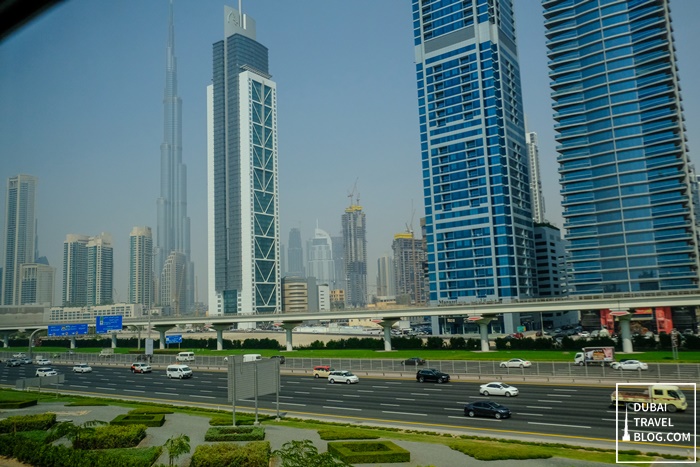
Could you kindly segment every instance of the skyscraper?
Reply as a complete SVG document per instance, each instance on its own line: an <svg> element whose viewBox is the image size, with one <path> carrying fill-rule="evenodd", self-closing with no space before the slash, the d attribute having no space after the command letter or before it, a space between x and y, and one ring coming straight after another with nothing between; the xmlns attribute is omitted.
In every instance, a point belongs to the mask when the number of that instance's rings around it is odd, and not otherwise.
<svg viewBox="0 0 700 467"><path fill-rule="evenodd" d="M422 239L414 237L412 232L404 232L395 235L392 245L395 282L397 300L400 295L409 296L410 304L419 305L425 303L422 272L422 266L425 260L425 252Z"/></svg>
<svg viewBox="0 0 700 467"><path fill-rule="evenodd" d="M351 203L342 216L342 221L346 283L345 302L346 306L356 308L364 308L367 304L367 258L366 225L365 214L359 205Z"/></svg>
<svg viewBox="0 0 700 467"><path fill-rule="evenodd" d="M316 279L317 284L326 284L330 286L335 280L335 265L333 261L332 243L330 235L325 231L317 227L315 230L314 238L307 243L307 268L308 276Z"/></svg>
<svg viewBox="0 0 700 467"><path fill-rule="evenodd" d="M90 238L84 235L68 234L64 242L63 255L63 272L62 307L81 307L87 305L87 245Z"/></svg>
<svg viewBox="0 0 700 467"><path fill-rule="evenodd" d="M288 262L287 275L301 277L305 277L301 233L299 228L291 228L289 233L288 242Z"/></svg>
<svg viewBox="0 0 700 467"><path fill-rule="evenodd" d="M572 279L570 283L574 293L601 293L698 288L698 249L689 174L685 132L668 0L614 2L594 0L569 1L545 0L543 2L559 157L559 170Z"/></svg>
<svg viewBox="0 0 700 467"><path fill-rule="evenodd" d="M537 133L533 132L526 132L526 141L528 150L529 160L530 191L531 193L533 222L538 223L545 223L545 202L542 189L542 184L540 172L539 150L537 137Z"/></svg>
<svg viewBox="0 0 700 467"><path fill-rule="evenodd" d="M481 0L465 2L461 0L412 0L425 211L426 237L430 287L429 303L433 305L461 303L484 299L526 298L533 296L534 246L527 155L512 0Z"/></svg>
<svg viewBox="0 0 700 467"><path fill-rule="evenodd" d="M56 269L47 264L35 263L25 263L20 266L20 287L19 291L20 301L19 305L32 304L36 304L53 305L55 270Z"/></svg>
<svg viewBox="0 0 700 467"><path fill-rule="evenodd" d="M184 254L179 252L174 251L169 256L161 273L160 280L160 301L162 308L164 314L170 316L181 316L184 312L184 303L186 291L183 286L186 276L186 259Z"/></svg>
<svg viewBox="0 0 700 467"><path fill-rule="evenodd" d="M153 300L153 268L152 264L153 250L153 243L151 227L133 227L130 236L129 290L129 303L137 304L142 304L147 309L156 303Z"/></svg>
<svg viewBox="0 0 700 467"><path fill-rule="evenodd" d="M2 278L2 305L16 305L20 304L19 290L20 286L20 268L22 264L35 262L36 256L36 225L35 204L36 190L38 181L36 177L22 174L8 178L7 192L6 196L4 250L5 254Z"/></svg>
<svg viewBox="0 0 700 467"><path fill-rule="evenodd" d="M182 102L177 92L177 62L174 51L173 5L171 0L169 11L169 31L166 58L166 76L163 102L164 108L164 139L161 145L161 169L160 196L157 201L158 216L156 258L156 271L160 276L167 259L173 251L184 253L186 260L186 275L183 285L185 289L185 301L180 307L189 312L194 302L194 267L191 261L190 236L190 219L187 214L187 170L182 161Z"/></svg>
<svg viewBox="0 0 700 467"><path fill-rule="evenodd" d="M110 235L106 233L101 233L100 235L91 237L87 243L87 304L90 306L113 304L113 254L112 239Z"/></svg>
<svg viewBox="0 0 700 467"><path fill-rule="evenodd" d="M208 192L210 244L209 263L210 313L214 314L276 312L280 311L279 281L279 235L277 121L276 84L268 73L268 49L256 41L256 25L253 19L230 7L224 6L224 25L225 39L213 44L213 82L207 89L208 117Z"/></svg>
<svg viewBox="0 0 700 467"><path fill-rule="evenodd" d="M377 261L377 296L384 297L395 296L396 292L395 285L395 276L393 259L391 255L386 254L379 257Z"/></svg>

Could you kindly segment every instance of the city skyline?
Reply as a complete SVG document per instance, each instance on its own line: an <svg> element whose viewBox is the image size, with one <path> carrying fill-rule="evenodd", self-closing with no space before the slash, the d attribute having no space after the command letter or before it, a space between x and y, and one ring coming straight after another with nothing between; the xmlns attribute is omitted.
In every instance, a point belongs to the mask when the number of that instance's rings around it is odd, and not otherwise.
<svg viewBox="0 0 700 467"><path fill-rule="evenodd" d="M128 287L129 232L134 225L156 225L156 210L151 201L158 197L158 148L162 141L162 73L168 3L92 2L77 0L57 6L0 43L0 100L6 103L0 111L0 150L5 156L0 164L1 181L25 172L39 178L37 215L40 254L47 256L52 266L60 268L63 238L71 232L111 232L114 242L116 298L126 302ZM284 238L292 225L301 226L303 238L309 238L317 221L333 237L341 231L338 215L346 206L346 195L356 177L368 225L368 266L374 269L378 256L389 251L394 233L401 232L411 216L411 202L421 206L420 157L410 5L397 2L356 2L374 13L363 19L364 36L348 41L357 25L348 19L348 5L311 2L302 9L278 1L244 2L242 10L259 20L258 36L273 54L271 73L280 86L279 108L281 232ZM192 247L200 302L206 298L206 146L205 87L211 78L211 44L219 39L223 2L179 2L175 2L175 27L178 32L178 61L187 64L178 77L183 102L183 146L191 182ZM538 1L515 4L525 112L529 130L538 134L548 220L561 227L560 202L553 125L547 74L542 8ZM691 46L700 35L690 23L700 9L696 1L671 1L691 158L700 122L699 97L691 85L700 74L699 65L693 63ZM293 37L283 32L291 22L310 31Z"/></svg>

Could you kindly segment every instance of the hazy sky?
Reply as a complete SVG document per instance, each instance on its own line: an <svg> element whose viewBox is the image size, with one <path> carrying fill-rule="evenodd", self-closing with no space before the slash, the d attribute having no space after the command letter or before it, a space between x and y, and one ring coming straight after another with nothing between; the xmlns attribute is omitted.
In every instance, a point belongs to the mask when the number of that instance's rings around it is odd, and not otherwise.
<svg viewBox="0 0 700 467"><path fill-rule="evenodd" d="M163 104L168 11L167 0L68 0L0 42L0 221L3 225L7 179L21 172L39 177L37 214L40 251L57 270L56 305L61 301L63 240L70 233L93 235L108 231L114 239L116 301L128 299L129 232L138 224L156 229L156 199L159 193L159 161L163 130ZM290 227L300 227L303 240L312 237L316 225L334 235L341 233L341 217L356 179L361 204L367 216L370 292L375 290L376 260L381 254L390 252L393 235L404 230L412 218L416 232L423 212L411 6L408 0L243 0L243 11L257 21L257 40L269 49L270 70L278 90L278 111L281 241L286 245ZM199 301L206 301L207 221L206 190L206 86L211 82L212 43L223 39L223 5L237 7L238 1L204 0L175 0L175 51L178 62L179 94L183 101L183 158L188 170L188 210L192 225L192 256L196 269ZM562 222L543 21L539 0L515 0L525 110L530 130L538 132L547 218L560 227ZM692 49L700 43L699 0L671 0L671 4L691 158L700 129L700 89L700 63Z"/></svg>

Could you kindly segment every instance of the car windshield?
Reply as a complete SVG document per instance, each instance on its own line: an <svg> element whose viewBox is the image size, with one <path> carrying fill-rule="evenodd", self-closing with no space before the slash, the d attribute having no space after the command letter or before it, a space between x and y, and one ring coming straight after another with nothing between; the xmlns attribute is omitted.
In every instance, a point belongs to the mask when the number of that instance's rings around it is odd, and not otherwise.
<svg viewBox="0 0 700 467"><path fill-rule="evenodd" d="M490 402L487 404L491 407L489 408L497 409L501 408L504 407L499 404L494 402Z"/></svg>
<svg viewBox="0 0 700 467"><path fill-rule="evenodd" d="M187 366L183 366L182 369L182 371L191 371L189 367Z"/></svg>
<svg viewBox="0 0 700 467"><path fill-rule="evenodd" d="M504 388L508 388L513 387L505 383L501 383L501 386Z"/></svg>
<svg viewBox="0 0 700 467"><path fill-rule="evenodd" d="M349 372L350 371L346 371L342 373L345 376L354 376L353 373Z"/></svg>

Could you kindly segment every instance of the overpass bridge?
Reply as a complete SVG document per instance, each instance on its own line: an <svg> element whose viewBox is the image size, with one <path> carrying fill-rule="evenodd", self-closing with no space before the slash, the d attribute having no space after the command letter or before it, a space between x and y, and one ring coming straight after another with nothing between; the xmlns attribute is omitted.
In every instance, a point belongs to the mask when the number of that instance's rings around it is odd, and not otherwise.
<svg viewBox="0 0 700 467"><path fill-rule="evenodd" d="M609 310L620 322L624 352L632 352L630 321L632 314L630 310L641 308L672 307L700 307L700 290L614 294L585 296L584 295L561 298L481 301L446 306L379 309L360 309L314 312L248 313L220 316L144 316L123 318L124 326L152 326L160 334L160 346L164 349L165 333L177 325L198 324L208 324L217 331L217 349L223 349L223 332L234 324L273 321L280 324L286 330L286 349L292 351L292 330L307 320L365 319L378 321L384 330L385 351L391 350L391 326L401 319L421 316L462 316L479 325L482 351L489 351L487 325L497 315L511 313L542 313L568 311L592 311ZM94 324L94 318L76 322L46 322L46 314L33 313L20 316L0 312L0 335L5 334L5 347L10 331L47 329L49 325L66 324ZM117 338L113 336L113 347Z"/></svg>

